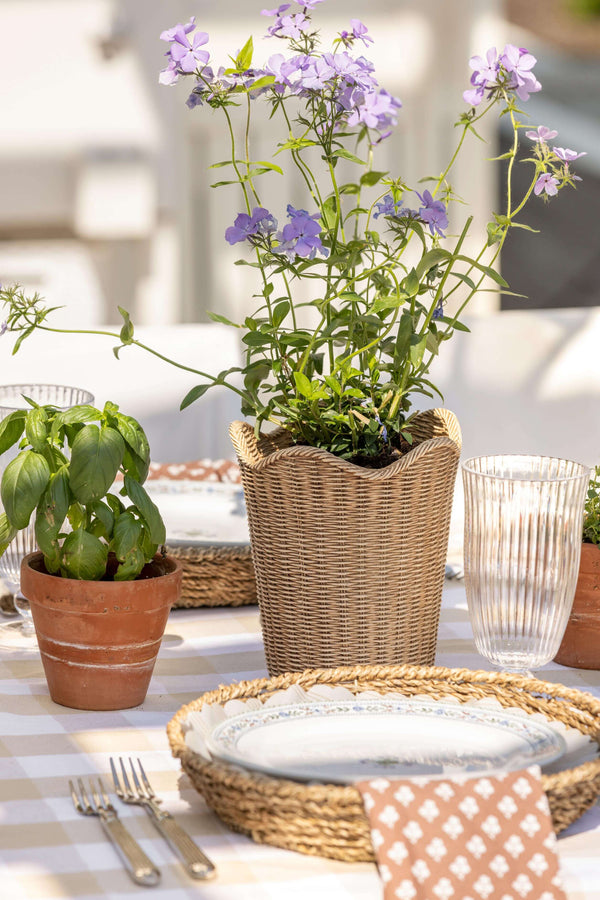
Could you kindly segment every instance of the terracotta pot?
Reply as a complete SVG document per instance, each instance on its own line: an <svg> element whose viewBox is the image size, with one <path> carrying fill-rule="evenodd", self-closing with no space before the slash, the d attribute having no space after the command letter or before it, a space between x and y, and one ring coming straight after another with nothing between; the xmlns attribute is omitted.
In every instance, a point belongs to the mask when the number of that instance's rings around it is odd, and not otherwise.
<svg viewBox="0 0 600 900"><path fill-rule="evenodd" d="M414 663L428 665L434 662L453 493L461 442L459 423L451 411L429 410L416 418L412 430L415 445L406 455L383 469L363 468L315 447L291 445L289 433L279 430L257 439L248 423L233 423L230 432L240 463L248 513L253 558L267 664L270 675L312 668L332 668L343 665Z"/></svg>
<svg viewBox="0 0 600 900"><path fill-rule="evenodd" d="M44 568L42 553L36 552L24 558L21 570L22 591L30 603L50 695L55 702L68 707L93 710L124 709L139 705L145 698L170 610L181 592L182 564L173 558L156 556L135 581L81 581L48 574Z"/></svg>
<svg viewBox="0 0 600 900"><path fill-rule="evenodd" d="M566 666L588 669L600 669L600 546L584 542L582 548L580 566L573 606L565 633L555 661Z"/></svg>

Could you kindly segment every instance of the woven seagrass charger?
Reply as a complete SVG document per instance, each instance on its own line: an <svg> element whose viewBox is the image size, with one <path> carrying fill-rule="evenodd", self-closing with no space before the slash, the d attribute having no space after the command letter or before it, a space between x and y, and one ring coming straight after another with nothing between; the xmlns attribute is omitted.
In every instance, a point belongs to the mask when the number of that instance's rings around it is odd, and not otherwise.
<svg viewBox="0 0 600 900"><path fill-rule="evenodd" d="M600 702L588 694L555 684L511 674L420 666L359 666L334 669L311 670L219 687L182 708L168 724L167 731L173 755L181 760L182 767L206 802L231 829L246 834L256 841L303 853L352 862L374 861L369 825L358 790L352 786L305 783L271 777L238 768L216 760L209 761L191 751L185 744L183 724L189 713L206 705L254 697L263 700L295 683L307 689L320 684L341 685L356 693L367 690L383 693L393 690L406 696L425 695L435 699L456 698L460 701L494 699L504 706L544 715L549 720L563 723L597 740L600 733ZM599 758L570 769L542 776L543 787L548 797L555 832L561 832L593 805L600 794L600 762Z"/></svg>
<svg viewBox="0 0 600 900"><path fill-rule="evenodd" d="M256 583L250 545L228 546L195 544L187 546L179 542L175 544L167 544L167 552L180 560L183 566L183 575L181 596L174 608L194 608L227 606L236 607L257 603ZM193 481L239 485L241 480L239 466L228 460L217 460L202 459L183 463L151 463L149 477L150 482L161 480L178 482Z"/></svg>

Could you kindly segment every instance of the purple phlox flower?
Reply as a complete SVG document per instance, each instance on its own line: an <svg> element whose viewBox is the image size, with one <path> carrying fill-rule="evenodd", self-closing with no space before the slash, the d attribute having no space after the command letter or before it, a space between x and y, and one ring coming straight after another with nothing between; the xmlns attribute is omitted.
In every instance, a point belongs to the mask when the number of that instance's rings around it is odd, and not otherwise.
<svg viewBox="0 0 600 900"><path fill-rule="evenodd" d="M381 130L386 127L397 124L396 111L402 107L401 102L382 88L379 92L373 91L364 94L362 101L352 110L348 119L348 125L352 127L359 124L363 124L370 128Z"/></svg>
<svg viewBox="0 0 600 900"><path fill-rule="evenodd" d="M376 219L381 215L388 216L396 216L398 215L403 202L402 200L394 201L392 194L387 194L381 200L376 203L377 212L375 212L373 217Z"/></svg>
<svg viewBox="0 0 600 900"><path fill-rule="evenodd" d="M373 38L368 33L368 28L359 19L351 19L351 23L352 31L349 32L345 30L340 33L340 37L346 46L352 45L355 40L361 40L365 46L374 43Z"/></svg>
<svg viewBox="0 0 600 900"><path fill-rule="evenodd" d="M556 137L558 132L550 129L545 126L540 126L535 130L527 131L525 136L534 141L541 142L546 142Z"/></svg>
<svg viewBox="0 0 600 900"><path fill-rule="evenodd" d="M296 209L289 203L286 210L291 221L285 225L277 237L280 242L277 252L284 252L291 262L297 256L313 259L318 251L326 257L330 251L323 247L319 236L322 230L318 221L320 213L309 215L308 211Z"/></svg>
<svg viewBox="0 0 600 900"><path fill-rule="evenodd" d="M319 3L324 2L324 0L296 0L297 3L304 8L309 10L313 10Z"/></svg>
<svg viewBox="0 0 600 900"><path fill-rule="evenodd" d="M336 71L328 60L323 57L306 57L306 67L300 72L299 85L302 89L313 90L321 90L329 82L336 77Z"/></svg>
<svg viewBox="0 0 600 900"><path fill-rule="evenodd" d="M444 313L443 301L440 299L437 304L434 310L432 315L432 319L437 320L441 319L443 317Z"/></svg>
<svg viewBox="0 0 600 900"><path fill-rule="evenodd" d="M179 23L175 26L162 32L160 35L160 39L164 41L172 42L177 39L177 35L188 34L195 29L195 16L194 15L186 25Z"/></svg>
<svg viewBox="0 0 600 900"><path fill-rule="evenodd" d="M498 83L499 61L497 52L495 46L487 50L485 58L480 56L474 56L469 59L469 66L474 70L469 81L474 87L463 93L463 100L473 106L478 106L484 97L486 90L491 90L496 87Z"/></svg>
<svg viewBox="0 0 600 900"><path fill-rule="evenodd" d="M289 9L291 8L291 4L287 3L288 4L281 4L278 8L271 10L262 9L261 15L266 16L280 16Z"/></svg>
<svg viewBox="0 0 600 900"><path fill-rule="evenodd" d="M442 201L434 199L429 190L425 190L422 195L417 192L417 196L423 205L418 211L419 217L428 224L431 234L435 236L436 232L440 237L445 237L444 231L448 226L448 221L446 207Z"/></svg>
<svg viewBox="0 0 600 900"><path fill-rule="evenodd" d="M555 196L558 192L558 179L550 173L542 173L535 183L534 190L535 195L539 195L544 192L548 196Z"/></svg>
<svg viewBox="0 0 600 900"><path fill-rule="evenodd" d="M225 233L225 238L230 245L246 240L256 235L267 235L273 233L277 228L277 222L273 216L267 209L261 207L257 207L253 209L251 216L246 213L240 213L236 218L233 226L228 227Z"/></svg>
<svg viewBox="0 0 600 900"><path fill-rule="evenodd" d="M191 41L185 32L179 32L175 37L170 49L170 54L171 60L175 62L179 68L184 73L190 73L196 70L198 66L207 63L210 55L208 51L199 49L209 41L209 35L204 32L196 32Z"/></svg>
<svg viewBox="0 0 600 900"><path fill-rule="evenodd" d="M168 66L159 73L159 83L168 86L175 84L178 80L179 76L178 65L171 59Z"/></svg>
<svg viewBox="0 0 600 900"><path fill-rule="evenodd" d="M527 101L530 94L540 91L542 86L531 70L537 62L536 58L524 48L520 48L508 43L500 57L501 66L512 76L509 85L522 101Z"/></svg>
<svg viewBox="0 0 600 900"><path fill-rule="evenodd" d="M376 420L380 426L381 431L380 432L384 443L388 443L388 432L386 427L382 421L379 415L375 415Z"/></svg>
<svg viewBox="0 0 600 900"><path fill-rule="evenodd" d="M295 40L301 39L302 34L310 25L310 20L302 13L298 13L294 15L286 15L277 17L273 25L268 28L268 35L283 38L289 38Z"/></svg>
<svg viewBox="0 0 600 900"><path fill-rule="evenodd" d="M347 51L334 54L328 52L322 55L335 70L338 76L348 84L360 87L366 91L371 90L377 87L377 82L373 75L374 69L374 64L362 56L356 58L352 57Z"/></svg>
<svg viewBox="0 0 600 900"><path fill-rule="evenodd" d="M573 150L566 148L555 147L553 148L553 153L567 165L588 153L584 151L579 153Z"/></svg>
<svg viewBox="0 0 600 900"><path fill-rule="evenodd" d="M0 336L4 335L8 329L8 325L7 321L5 321L0 324Z"/></svg>

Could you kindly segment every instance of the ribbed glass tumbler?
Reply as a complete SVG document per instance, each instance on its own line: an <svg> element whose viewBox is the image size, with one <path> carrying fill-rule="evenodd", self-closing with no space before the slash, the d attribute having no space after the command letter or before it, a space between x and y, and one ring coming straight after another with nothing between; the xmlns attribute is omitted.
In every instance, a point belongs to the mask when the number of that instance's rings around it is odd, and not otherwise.
<svg viewBox="0 0 600 900"><path fill-rule="evenodd" d="M473 457L462 465L465 496L465 582L469 612L477 651L502 669L521 672L540 667L550 661L558 651L572 605L578 572L582 540L583 512L590 470L579 463L558 458L518 455Z"/></svg>

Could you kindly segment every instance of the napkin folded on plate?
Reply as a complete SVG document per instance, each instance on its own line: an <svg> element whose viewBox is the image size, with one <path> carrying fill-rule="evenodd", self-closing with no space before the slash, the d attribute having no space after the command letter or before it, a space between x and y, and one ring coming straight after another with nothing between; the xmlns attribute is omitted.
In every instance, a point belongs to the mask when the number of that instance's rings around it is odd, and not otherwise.
<svg viewBox="0 0 600 900"><path fill-rule="evenodd" d="M148 478L152 480L160 479L181 480L203 480L216 482L241 483L241 473L238 465L232 461L224 460L199 459L194 461L179 463L151 463Z"/></svg>
<svg viewBox="0 0 600 900"><path fill-rule="evenodd" d="M372 841L384 890L384 900L567 900L560 882L556 843L547 798L542 788L540 767L534 766L525 770L482 776L457 776L438 779L424 777L388 780L382 777L357 783L371 826Z"/></svg>

